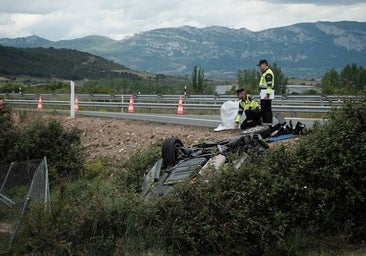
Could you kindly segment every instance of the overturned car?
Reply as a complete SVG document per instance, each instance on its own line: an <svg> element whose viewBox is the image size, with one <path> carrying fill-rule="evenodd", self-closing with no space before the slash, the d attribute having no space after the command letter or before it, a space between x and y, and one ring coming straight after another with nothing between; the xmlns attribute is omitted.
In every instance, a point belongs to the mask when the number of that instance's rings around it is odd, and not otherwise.
<svg viewBox="0 0 366 256"><path fill-rule="evenodd" d="M164 141L162 147L162 156L148 172L144 176L142 190L142 195L146 196L154 194L161 197L165 192L173 187L180 180L193 178L197 175L207 175L206 171L212 166L217 170L225 164L230 162L237 169L254 154L261 154L268 148L268 144L263 140L261 135L252 133L221 141L209 141L189 146L184 146L181 140L177 138L169 138Z"/></svg>

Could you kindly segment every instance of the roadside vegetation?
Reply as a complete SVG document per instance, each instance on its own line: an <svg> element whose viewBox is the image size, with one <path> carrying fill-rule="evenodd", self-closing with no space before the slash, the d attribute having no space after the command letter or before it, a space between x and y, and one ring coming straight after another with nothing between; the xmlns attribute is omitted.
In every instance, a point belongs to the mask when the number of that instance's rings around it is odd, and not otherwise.
<svg viewBox="0 0 366 256"><path fill-rule="evenodd" d="M71 255L290 255L365 255L366 225L363 212L366 207L366 181L365 176L366 156L366 98L364 93L360 98L347 101L341 107L330 112L328 121L324 125L317 124L308 135L301 137L296 144L279 146L269 149L265 155L245 165L239 170L229 167L207 181L198 177L195 183L182 182L162 198L147 200L140 196L143 173L159 158L162 141L158 141L147 150L138 152L127 161L116 166L103 159L98 159L94 162L84 163L82 153L73 159L70 154L83 151L78 141L78 131L61 129L62 125L54 121L37 120L31 124L24 124L23 128L14 125L7 109L1 109L2 138L0 145L3 159L17 160L12 152L18 152L17 157L30 155L35 150L52 159L49 165L54 171L50 175L52 202L51 210L45 213L43 205L35 205L26 212L19 232L10 250L5 236L0 237L0 252L4 255L40 255L44 254ZM39 139L32 140L31 134Z"/></svg>
<svg viewBox="0 0 366 256"><path fill-rule="evenodd" d="M80 138L81 131L76 128L65 129L60 122L53 119L48 120L36 119L28 123L20 123L20 125L15 125L12 118L11 109L6 105L0 109L0 163L2 165L16 161L23 161L31 159L41 159L46 156L50 165L50 174L53 182L59 183L61 179L71 179L79 178L83 170L83 166L85 154ZM25 110L18 113L20 119L26 115Z"/></svg>

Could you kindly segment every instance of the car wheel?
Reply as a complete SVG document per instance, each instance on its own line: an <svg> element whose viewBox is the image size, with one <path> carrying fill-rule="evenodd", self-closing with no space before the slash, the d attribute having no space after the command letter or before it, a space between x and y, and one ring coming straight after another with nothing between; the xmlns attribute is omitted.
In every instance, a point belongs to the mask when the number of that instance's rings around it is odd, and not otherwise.
<svg viewBox="0 0 366 256"><path fill-rule="evenodd" d="M183 147L183 144L179 139L175 138L168 138L163 142L162 149L163 166L166 168L176 165L179 159L179 152L180 154L179 148Z"/></svg>
<svg viewBox="0 0 366 256"><path fill-rule="evenodd" d="M263 139L270 137L271 133L271 130L269 126L265 126L261 125L260 126L256 126L242 131L242 134L246 135L255 134L259 134L261 135Z"/></svg>

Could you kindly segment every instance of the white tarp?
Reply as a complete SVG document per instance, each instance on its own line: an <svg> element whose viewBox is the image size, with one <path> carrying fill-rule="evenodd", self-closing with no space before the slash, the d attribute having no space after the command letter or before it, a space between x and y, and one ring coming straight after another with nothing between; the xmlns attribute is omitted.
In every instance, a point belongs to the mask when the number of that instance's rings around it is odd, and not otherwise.
<svg viewBox="0 0 366 256"><path fill-rule="evenodd" d="M223 103L220 110L221 116L221 123L218 127L213 130L218 131L219 131L231 129L234 129L235 122L235 118L238 112L239 106L239 102L237 101L228 101ZM245 119L245 114L243 113L242 121L243 120Z"/></svg>

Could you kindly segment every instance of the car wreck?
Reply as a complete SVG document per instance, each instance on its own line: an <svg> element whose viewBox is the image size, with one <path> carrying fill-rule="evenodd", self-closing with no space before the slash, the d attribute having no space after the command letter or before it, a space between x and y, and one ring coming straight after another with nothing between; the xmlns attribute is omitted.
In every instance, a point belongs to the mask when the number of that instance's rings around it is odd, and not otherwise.
<svg viewBox="0 0 366 256"><path fill-rule="evenodd" d="M235 169L239 169L244 162L259 154L263 154L268 147L268 143L275 141L289 138L293 135L307 134L306 126L300 122L293 126L291 120L288 124L283 115L279 113L275 116L278 121L278 123L270 127L261 125L241 131L241 135L230 139L219 141L209 141L189 146L185 146L179 138L169 138L164 141L162 147L162 156L154 165L150 170L145 173L143 178L142 193L144 197L154 194L158 196L164 195L166 191L171 189L178 182L185 179L193 179L198 175L206 175L213 170L219 171L221 167L227 164L232 164Z"/></svg>
<svg viewBox="0 0 366 256"><path fill-rule="evenodd" d="M169 138L164 141L162 147L162 156L147 173L143 176L142 196L145 197L154 194L158 196L162 196L178 182L185 179L192 179L198 175L207 175L211 167L218 171L224 165L230 163L235 169L239 169L242 164L255 154L262 154L268 148L268 144L263 140L260 134L245 134L234 138L220 141L210 141L188 146L184 146L181 140L177 138Z"/></svg>

